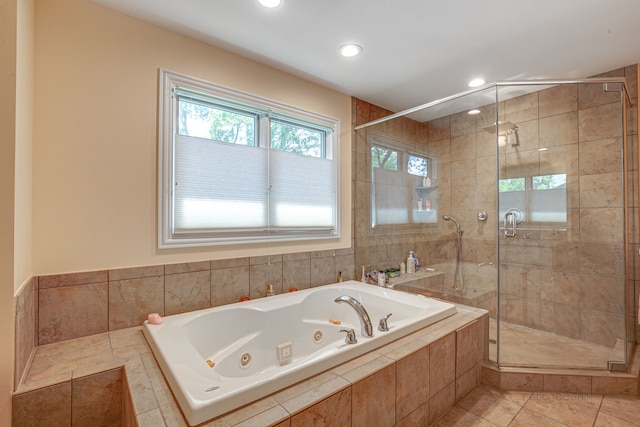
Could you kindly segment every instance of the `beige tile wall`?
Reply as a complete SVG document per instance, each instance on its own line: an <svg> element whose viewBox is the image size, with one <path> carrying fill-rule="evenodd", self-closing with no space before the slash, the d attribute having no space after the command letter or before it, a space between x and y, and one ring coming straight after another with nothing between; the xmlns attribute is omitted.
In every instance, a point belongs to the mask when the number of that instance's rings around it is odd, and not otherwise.
<svg viewBox="0 0 640 427"><path fill-rule="evenodd" d="M640 367L640 353L636 347L632 353L627 372L593 371L573 371L567 370L560 372L556 372L540 370L501 370L493 365L485 364L482 369L482 383L504 390L509 390L539 392L569 393L582 394L639 395L640 389L639 373Z"/></svg>
<svg viewBox="0 0 640 427"><path fill-rule="evenodd" d="M37 344L37 295L37 278L31 278L20 291L14 300L15 326L15 351L14 374L14 391L22 381L30 362L34 356Z"/></svg>
<svg viewBox="0 0 640 427"><path fill-rule="evenodd" d="M15 388L21 383L38 346L140 325L150 313L169 315L237 302L241 297L264 298L268 283L273 284L278 294L293 288L302 289L336 282L339 271L344 281L354 278L354 257L352 249L341 249L268 256L107 270L34 277L15 296L16 351L14 368ZM55 398L47 398L43 405L51 404L57 417L64 418L70 415L62 401L66 402L68 387L62 385L47 389ZM93 390L93 384L74 383L74 388Z"/></svg>
<svg viewBox="0 0 640 427"><path fill-rule="evenodd" d="M564 173L568 175L568 221L566 231L545 230L519 234L518 238L501 240L501 311L507 321L613 347L617 339L624 339L625 295L629 306L627 324L634 340L640 274L636 268L638 248L637 83L638 67L634 65L602 75L626 77L632 102L627 111L627 186L629 230L628 241L632 282L625 288L625 252L623 231L624 203L622 163L623 137L621 131L620 96L618 92L603 92L601 84L560 86L498 102L498 118L517 123L519 144L501 146L499 169L501 178L543 174ZM429 153L435 158L438 215L447 214L457 217L464 225L463 252L468 293L483 292L490 286L495 290L496 268L489 265L479 268L478 263L496 263L496 168L495 135L482 130L496 120L495 105L480 107L481 114L471 116L463 112L422 124L406 118L400 118L374 126L375 131L403 141L406 147ZM452 288L455 254L455 234L452 224L441 221L434 225L382 227L370 231L370 179L367 131L357 131L354 148L354 178L355 264L385 267L398 264L411 249L417 251L422 264L432 265L446 272L445 288ZM354 98L356 126L392 113ZM496 315L496 299L491 297L480 306ZM483 224L475 218L480 209L488 212L490 220Z"/></svg>
<svg viewBox="0 0 640 427"><path fill-rule="evenodd" d="M178 264L43 276L34 279L33 284L23 290L16 300L19 305L17 322L20 354L16 372L22 372L33 346L29 347L29 340L35 335L35 341L40 345L140 325L150 313L169 315L237 302L243 297L260 298L265 296L268 283L273 284L277 294L293 288L302 289L336 282L339 271L345 281L354 277L353 251L349 249L334 250Z"/></svg>
<svg viewBox="0 0 640 427"><path fill-rule="evenodd" d="M502 239L504 273L502 292L504 318L509 321L612 347L618 338L624 340L625 302L624 194L621 156L624 145L620 125L622 121L619 93L604 93L601 85L572 85L543 90L538 93L505 101L505 119L513 121L522 129L519 147L512 147L508 144L503 149L506 160L500 171L501 178L528 174L566 173L568 177L568 222L566 231L543 231L530 233L526 239ZM636 93L636 66L611 72L605 76L626 76L632 93ZM628 126L629 159L636 151L637 129L632 121ZM633 241L637 215L634 195L631 199L629 218L632 228L629 237ZM630 175L635 173L635 160L628 165ZM627 189L632 197L638 186L634 185ZM538 152L541 147L549 147L546 151ZM538 129L537 139L534 131L525 129Z"/></svg>
<svg viewBox="0 0 640 427"><path fill-rule="evenodd" d="M76 426L98 425L103 426L123 426L123 396L122 369L118 368L92 375L81 377L43 388L15 395L12 401L12 426L16 427L37 425Z"/></svg>

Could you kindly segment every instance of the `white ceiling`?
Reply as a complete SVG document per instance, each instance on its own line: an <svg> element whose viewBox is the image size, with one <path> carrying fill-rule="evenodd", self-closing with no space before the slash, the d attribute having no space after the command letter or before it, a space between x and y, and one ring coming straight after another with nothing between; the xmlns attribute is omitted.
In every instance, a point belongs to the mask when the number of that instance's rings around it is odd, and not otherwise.
<svg viewBox="0 0 640 427"><path fill-rule="evenodd" d="M528 79L584 78L640 62L640 0L286 0L276 9L265 9L253 0L93 0L103 5L239 54L393 111L400 111L469 89L467 84L472 78L481 77L488 82ZM362 55L352 58L342 58L337 48L347 42L359 43L363 49Z"/></svg>

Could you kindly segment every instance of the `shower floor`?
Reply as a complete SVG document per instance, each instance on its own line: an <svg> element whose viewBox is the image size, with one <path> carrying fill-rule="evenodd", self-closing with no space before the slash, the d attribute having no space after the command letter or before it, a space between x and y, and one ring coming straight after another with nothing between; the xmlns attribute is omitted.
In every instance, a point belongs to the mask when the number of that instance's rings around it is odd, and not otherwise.
<svg viewBox="0 0 640 427"><path fill-rule="evenodd" d="M502 321L501 325L500 338L501 342L500 365L518 367L558 367L576 369L608 369L608 360L624 361L624 345L617 345L613 348L600 345L522 326ZM497 349L495 342L497 335L497 322L490 318L489 345L490 360L496 361ZM624 344L620 339L618 344Z"/></svg>

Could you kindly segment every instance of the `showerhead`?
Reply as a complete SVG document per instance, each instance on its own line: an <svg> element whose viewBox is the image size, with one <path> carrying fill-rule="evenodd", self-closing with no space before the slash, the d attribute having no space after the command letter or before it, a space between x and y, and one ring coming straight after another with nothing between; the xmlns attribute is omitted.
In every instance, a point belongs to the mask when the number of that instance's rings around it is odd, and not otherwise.
<svg viewBox="0 0 640 427"><path fill-rule="evenodd" d="M511 136L515 137L515 142L513 137L511 140L511 145L515 147L519 145L518 126L510 121L499 121L496 126L496 123L490 125L483 128L487 133L495 134L497 129L499 138L503 136L504 140L501 145L508 143Z"/></svg>
<svg viewBox="0 0 640 427"><path fill-rule="evenodd" d="M497 127L498 135L501 136L509 135L513 133L517 133L518 129L517 125L510 121L501 121L496 125L494 122L494 124L483 127L484 130L489 133L495 133Z"/></svg>
<svg viewBox="0 0 640 427"><path fill-rule="evenodd" d="M457 233L461 235L462 234L464 230L461 226L459 222L454 218L447 215L443 215L443 220L447 221L451 221L455 224L457 229Z"/></svg>

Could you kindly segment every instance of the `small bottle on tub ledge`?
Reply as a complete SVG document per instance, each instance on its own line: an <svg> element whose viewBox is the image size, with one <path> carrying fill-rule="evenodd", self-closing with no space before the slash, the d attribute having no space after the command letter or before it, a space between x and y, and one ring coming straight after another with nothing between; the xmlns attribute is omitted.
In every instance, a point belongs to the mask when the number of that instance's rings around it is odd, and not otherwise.
<svg viewBox="0 0 640 427"><path fill-rule="evenodd" d="M406 264L407 273L411 274L416 272L416 259L414 251L410 251L410 253L407 259L407 266Z"/></svg>
<svg viewBox="0 0 640 427"><path fill-rule="evenodd" d="M268 287L266 293L266 297L275 296L276 294L275 290L272 284L268 284Z"/></svg>

